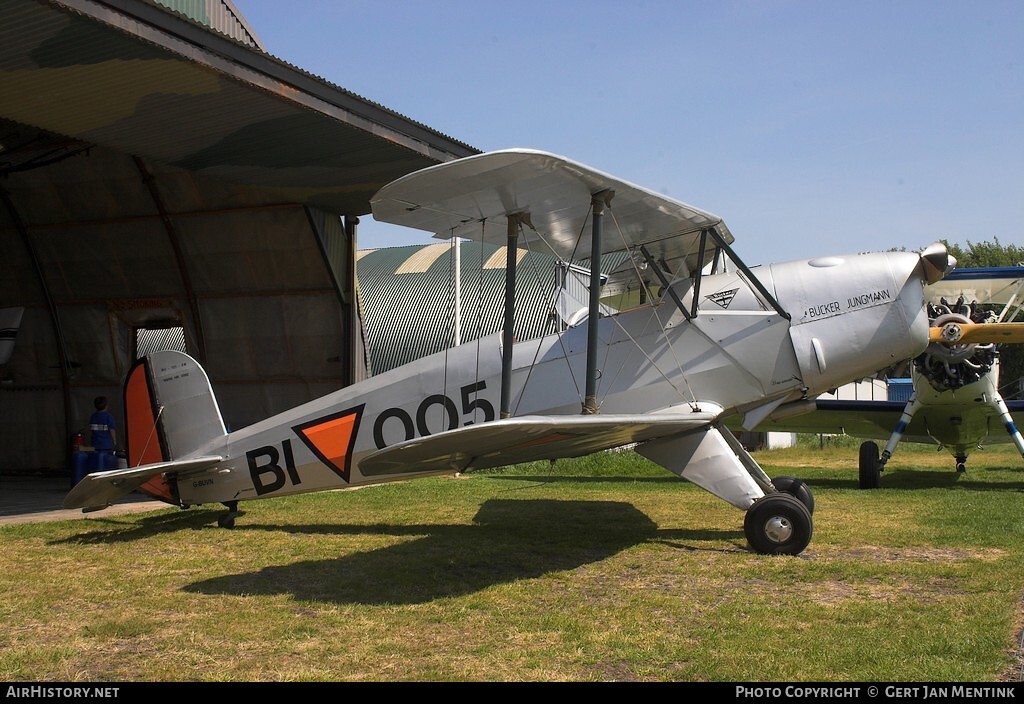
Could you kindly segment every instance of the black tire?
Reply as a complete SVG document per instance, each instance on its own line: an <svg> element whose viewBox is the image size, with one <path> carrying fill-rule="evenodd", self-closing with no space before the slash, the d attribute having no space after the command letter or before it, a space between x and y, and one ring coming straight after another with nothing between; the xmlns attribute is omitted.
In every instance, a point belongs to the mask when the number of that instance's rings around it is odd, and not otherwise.
<svg viewBox="0 0 1024 704"><path fill-rule="evenodd" d="M233 529L235 526L235 515L225 515L218 518L218 526L222 528L229 529Z"/></svg>
<svg viewBox="0 0 1024 704"><path fill-rule="evenodd" d="M764 496L753 503L747 510L744 521L744 530L750 547L759 554L781 555L796 555L803 551L809 543L813 532L813 519L806 506L798 499L788 493L776 492Z"/></svg>
<svg viewBox="0 0 1024 704"><path fill-rule="evenodd" d="M809 513L814 514L814 498L810 487L804 481L792 476L784 475L773 479L772 482L779 492L784 492L793 496L802 502L807 508Z"/></svg>
<svg viewBox="0 0 1024 704"><path fill-rule="evenodd" d="M869 441L862 443L859 449L859 487L862 489L876 489L881 487L881 480L880 457L878 446L875 442Z"/></svg>

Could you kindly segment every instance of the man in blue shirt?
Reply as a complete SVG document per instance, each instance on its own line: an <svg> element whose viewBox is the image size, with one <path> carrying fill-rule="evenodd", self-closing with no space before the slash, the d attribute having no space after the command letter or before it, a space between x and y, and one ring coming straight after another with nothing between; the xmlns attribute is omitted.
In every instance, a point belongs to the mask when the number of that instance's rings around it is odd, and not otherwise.
<svg viewBox="0 0 1024 704"><path fill-rule="evenodd" d="M90 416L89 424L91 435L91 443L95 454L95 462L93 471L102 471L115 468L116 464L114 452L116 442L115 419L107 410L107 399L103 396L99 396L94 399L95 412Z"/></svg>

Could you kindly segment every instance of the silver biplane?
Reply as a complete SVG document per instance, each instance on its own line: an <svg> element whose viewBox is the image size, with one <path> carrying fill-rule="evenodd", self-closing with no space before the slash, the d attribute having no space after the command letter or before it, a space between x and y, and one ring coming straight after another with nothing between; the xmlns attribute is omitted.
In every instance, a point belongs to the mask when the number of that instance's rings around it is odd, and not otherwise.
<svg viewBox="0 0 1024 704"><path fill-rule="evenodd" d="M399 367L244 428L226 432L208 377L193 358L178 352L158 352L139 360L126 378L125 393L128 468L89 475L66 496L65 506L94 510L137 488L180 506L222 502L228 509L219 524L233 526L239 501L575 456L626 446L745 512L744 533L752 550L768 554L799 554L812 538L813 495L805 483L791 476L769 478L722 422L737 413L750 424L785 413L794 404L922 353L930 340L923 285L940 279L955 265L941 242L922 251L831 256L749 268L732 251L733 237L721 218L554 154L530 150L504 150L460 159L415 172L384 186L371 201L375 219L429 231L442 238L461 237L508 246L503 331ZM591 282L587 314L564 330L532 340L516 339L515 249L536 247L569 262L588 262ZM614 282L636 294L636 307L613 312L601 305L601 281ZM629 252L605 272L600 265L612 252Z"/></svg>

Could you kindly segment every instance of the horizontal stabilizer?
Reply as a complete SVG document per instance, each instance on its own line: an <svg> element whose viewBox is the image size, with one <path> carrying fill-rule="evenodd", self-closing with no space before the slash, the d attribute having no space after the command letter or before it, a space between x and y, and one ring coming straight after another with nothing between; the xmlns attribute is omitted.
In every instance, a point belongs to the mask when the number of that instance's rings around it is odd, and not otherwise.
<svg viewBox="0 0 1024 704"><path fill-rule="evenodd" d="M179 476L206 470L214 466L224 458L218 456L207 456L182 460L162 462L131 468L92 473L85 476L66 496L63 503L64 508L98 509L109 505L115 500L133 491L152 478L168 473L175 473Z"/></svg>
<svg viewBox="0 0 1024 704"><path fill-rule="evenodd" d="M490 468L539 460L575 457L629 444L705 428L720 415L721 409L715 406L714 410L636 415L524 416L468 426L397 444L374 453L361 461L358 468L366 476Z"/></svg>

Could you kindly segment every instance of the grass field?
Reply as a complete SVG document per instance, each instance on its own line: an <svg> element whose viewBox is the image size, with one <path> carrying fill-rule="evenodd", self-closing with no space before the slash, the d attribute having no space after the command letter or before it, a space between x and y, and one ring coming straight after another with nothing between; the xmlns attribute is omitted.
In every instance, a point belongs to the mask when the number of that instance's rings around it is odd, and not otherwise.
<svg viewBox="0 0 1024 704"><path fill-rule="evenodd" d="M950 456L922 446L902 445L883 476L882 490L857 490L856 444L814 445L754 453L769 475L792 474L807 480L815 494L814 538L800 557L757 556L746 547L740 511L628 451L492 471L247 503L234 531L216 528L217 506L0 528L0 614L0 677L6 681L830 681L1020 681L1024 576L1024 463L1010 445L974 453L967 474L956 474Z"/></svg>

